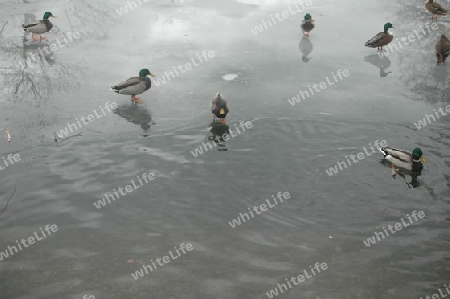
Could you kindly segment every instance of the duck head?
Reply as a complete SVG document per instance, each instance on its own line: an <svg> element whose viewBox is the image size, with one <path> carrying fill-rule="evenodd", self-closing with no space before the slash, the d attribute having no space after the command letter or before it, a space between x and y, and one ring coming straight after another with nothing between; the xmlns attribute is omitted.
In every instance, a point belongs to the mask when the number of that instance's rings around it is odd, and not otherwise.
<svg viewBox="0 0 450 299"><path fill-rule="evenodd" d="M311 21L312 17L310 13L307 13L304 17L305 22L307 22Z"/></svg>
<svg viewBox="0 0 450 299"><path fill-rule="evenodd" d="M422 150L419 148L417 147L413 149L412 154L413 164L414 162L416 163L421 162L425 162L425 158L422 156L423 154Z"/></svg>
<svg viewBox="0 0 450 299"><path fill-rule="evenodd" d="M218 99L222 99L222 100L219 105L220 111L219 109L219 114L222 115L226 115L226 103L223 99L223 97ZM220 93L219 96L221 96Z"/></svg>
<svg viewBox="0 0 450 299"><path fill-rule="evenodd" d="M155 77L155 75L154 75L147 69L141 69L139 73L139 77L142 78L143 78L149 75L153 77Z"/></svg>
<svg viewBox="0 0 450 299"><path fill-rule="evenodd" d="M392 34L391 30L388 30L395 27L389 22L385 24L384 27L384 33L388 33L388 34L392 35Z"/></svg>
<svg viewBox="0 0 450 299"><path fill-rule="evenodd" d="M43 20L48 20L49 17L56 18L56 16L55 16L50 12L45 12L43 18Z"/></svg>

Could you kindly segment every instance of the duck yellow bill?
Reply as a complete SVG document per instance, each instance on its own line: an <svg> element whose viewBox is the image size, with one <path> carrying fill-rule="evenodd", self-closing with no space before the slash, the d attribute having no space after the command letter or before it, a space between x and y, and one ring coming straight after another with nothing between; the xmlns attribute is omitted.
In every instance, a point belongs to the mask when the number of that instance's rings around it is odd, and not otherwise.
<svg viewBox="0 0 450 299"><path fill-rule="evenodd" d="M149 74L150 76L155 77L157 77L153 74Z"/></svg>
<svg viewBox="0 0 450 299"><path fill-rule="evenodd" d="M422 156L420 159L420 160L422 163L426 163L426 159Z"/></svg>
<svg viewBox="0 0 450 299"><path fill-rule="evenodd" d="M55 18L57 18L57 16L52 16L54 15L50 16L50 17Z"/></svg>

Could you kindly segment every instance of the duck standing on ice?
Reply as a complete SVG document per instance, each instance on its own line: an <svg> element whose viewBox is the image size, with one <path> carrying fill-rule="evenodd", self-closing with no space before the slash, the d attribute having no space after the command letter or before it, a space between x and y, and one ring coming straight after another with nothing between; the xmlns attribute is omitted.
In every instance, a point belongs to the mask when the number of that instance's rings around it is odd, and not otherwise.
<svg viewBox="0 0 450 299"><path fill-rule="evenodd" d="M305 37L309 37L309 32L311 32L314 28L315 26L314 21L309 13L308 13L304 16L304 20L302 22L301 27L303 34Z"/></svg>
<svg viewBox="0 0 450 299"><path fill-rule="evenodd" d="M22 29L27 32L32 32L32 39L33 41L37 41L37 40L34 35L39 33L40 40L46 40L40 35L42 34L50 31L51 30L53 26L51 22L49 21L49 17L56 18L51 12L45 12L43 18L43 20L38 20L28 24L24 24L22 25Z"/></svg>
<svg viewBox="0 0 450 299"><path fill-rule="evenodd" d="M136 95L142 94L151 87L151 80L147 76L155 77L155 75L151 73L148 69L141 69L139 73L139 77L132 77L113 86L111 86L111 90L119 94L131 95L131 101L135 103L143 103L143 101L139 99Z"/></svg>
<svg viewBox="0 0 450 299"><path fill-rule="evenodd" d="M441 62L443 65L450 54L450 40L443 34L442 33L441 37L437 43L435 49L437 60L437 61L438 66Z"/></svg>
<svg viewBox="0 0 450 299"><path fill-rule="evenodd" d="M385 46L389 44L393 39L393 34L390 28L394 28L394 26L389 22L384 25L384 31L377 34L369 40L366 42L365 46L368 47L374 48L378 48L378 52L380 52L384 51L382 46Z"/></svg>
<svg viewBox="0 0 450 299"><path fill-rule="evenodd" d="M434 0L429 0L425 5L425 6L428 11L432 13L431 20L435 19L437 20L438 15L445 15L449 12L447 10L443 8L440 4L434 2Z"/></svg>

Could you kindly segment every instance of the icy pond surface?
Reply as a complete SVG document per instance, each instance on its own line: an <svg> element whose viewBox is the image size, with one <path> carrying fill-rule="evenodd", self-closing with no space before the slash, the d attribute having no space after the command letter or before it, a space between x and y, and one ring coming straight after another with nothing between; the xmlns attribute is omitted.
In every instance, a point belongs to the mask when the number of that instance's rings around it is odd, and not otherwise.
<svg viewBox="0 0 450 299"><path fill-rule="evenodd" d="M408 3L379 0L314 0L302 11L293 1L235 0L141 0L125 10L128 1L71 0L23 1L3 0L0 14L0 299L53 299L236 298L240 299L263 298L348 299L418 298L432 295L449 282L450 116L441 117L418 129L417 121L449 104L450 65L436 66L434 47L441 34L450 32L449 18L439 17L434 29L429 30L430 15L422 2ZM408 150L420 146L427 161L420 177L399 174L392 178L392 169L381 163L382 154L371 150L384 139L390 146ZM137 74L143 67L155 74L151 89L138 97L145 103L133 107L128 96L115 94L109 87ZM395 43L411 34L422 36L383 57L363 44L381 30L386 22L394 23ZM31 42L31 35L21 29L22 23L42 18L45 10L54 13L53 28L44 41ZM214 122L208 107L218 90L231 105L226 123ZM303 37L299 25L306 11L312 15L316 25L309 38ZM369 246L363 242L399 222L402 229ZM348 166L329 176L329 169L344 161ZM414 220L412 212L423 211L425 217ZM306 278L301 282L289 280L300 275ZM450 0L439 1L450 8Z"/></svg>

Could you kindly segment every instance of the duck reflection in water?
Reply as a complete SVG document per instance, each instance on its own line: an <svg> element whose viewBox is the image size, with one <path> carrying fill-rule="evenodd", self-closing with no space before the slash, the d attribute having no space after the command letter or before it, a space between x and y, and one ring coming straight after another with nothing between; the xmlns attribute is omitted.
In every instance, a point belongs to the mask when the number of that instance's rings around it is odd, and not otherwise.
<svg viewBox="0 0 450 299"><path fill-rule="evenodd" d="M116 110L115 108L114 113L122 117L128 121L135 124L139 125L146 133L150 128L152 123L153 124L151 115L145 107L146 106L138 105L131 103L133 104L126 104L120 105Z"/></svg>
<svg viewBox="0 0 450 299"><path fill-rule="evenodd" d="M380 77L387 77L389 73L393 73L391 71L387 72L384 70L390 67L391 63L388 57L384 55L380 55L382 56L381 58L379 54L372 54L365 57L364 56L364 60L370 64L380 69Z"/></svg>
<svg viewBox="0 0 450 299"><path fill-rule="evenodd" d="M47 45L43 44L35 44L25 45L24 43L24 56L22 61L18 63L24 68L28 67L35 63L45 67L44 60L50 65L55 65L54 53Z"/></svg>
<svg viewBox="0 0 450 299"><path fill-rule="evenodd" d="M302 61L305 63L309 62L312 58L310 58L308 57L312 51L313 49L313 45L308 37L303 37L300 42L299 45L299 49L302 53Z"/></svg>
<svg viewBox="0 0 450 299"><path fill-rule="evenodd" d="M394 165L387 161L383 159L381 162L386 167L391 169L392 173L392 177L395 179L398 175L403 178L406 184L409 188L416 188L420 186L421 186L421 184L418 179L418 177L422 175L421 171L411 171L400 168L396 168ZM409 182L408 183L407 175L411 178Z"/></svg>
<svg viewBox="0 0 450 299"><path fill-rule="evenodd" d="M436 67L433 71L432 73L433 79L429 78L431 79L428 84L434 88L438 87L443 89L447 88L448 83L450 80L449 72L447 67Z"/></svg>
<svg viewBox="0 0 450 299"><path fill-rule="evenodd" d="M223 120L225 119L215 119L210 125L210 132L213 134L208 139L212 141L218 145L218 151L227 151L227 148L225 148L225 141L229 139L230 133L229 127L227 123ZM227 137L228 134L228 139Z"/></svg>

